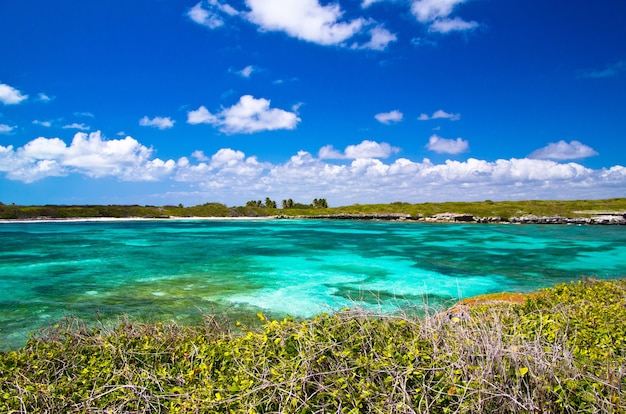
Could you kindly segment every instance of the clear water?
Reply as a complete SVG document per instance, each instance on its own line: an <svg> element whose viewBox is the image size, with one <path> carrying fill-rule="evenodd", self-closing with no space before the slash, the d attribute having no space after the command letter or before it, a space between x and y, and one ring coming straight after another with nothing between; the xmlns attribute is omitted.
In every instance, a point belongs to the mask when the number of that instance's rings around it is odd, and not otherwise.
<svg viewBox="0 0 626 414"><path fill-rule="evenodd" d="M162 220L152 221L0 223L0 348L22 345L29 334L65 316L74 315L87 320L104 319L127 315L131 318L173 320L183 323L199 320L202 314L225 312L236 316L253 314L260 311L276 316L309 317L318 313L356 305L383 311L410 306L435 306L465 297L500 291L527 291L587 276L618 278L626 276L626 226L453 225L394 222L300 220Z"/></svg>

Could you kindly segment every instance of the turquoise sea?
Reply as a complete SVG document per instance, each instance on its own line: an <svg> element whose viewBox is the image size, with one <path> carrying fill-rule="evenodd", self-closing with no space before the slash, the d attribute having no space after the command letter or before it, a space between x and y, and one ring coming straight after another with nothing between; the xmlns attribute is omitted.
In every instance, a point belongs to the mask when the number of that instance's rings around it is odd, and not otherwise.
<svg viewBox="0 0 626 414"><path fill-rule="evenodd" d="M52 222L0 223L0 348L22 345L30 333L65 316L75 315L88 321L113 319L123 316L152 320L174 320L181 323L199 321L203 314L224 313L240 317L261 311L272 316L307 317L345 307L361 306L378 311L392 311L399 307L421 309L440 307L460 298L498 291L529 291L582 277L619 278L626 276L626 226L490 225L318 220L130 220L105 222Z"/></svg>

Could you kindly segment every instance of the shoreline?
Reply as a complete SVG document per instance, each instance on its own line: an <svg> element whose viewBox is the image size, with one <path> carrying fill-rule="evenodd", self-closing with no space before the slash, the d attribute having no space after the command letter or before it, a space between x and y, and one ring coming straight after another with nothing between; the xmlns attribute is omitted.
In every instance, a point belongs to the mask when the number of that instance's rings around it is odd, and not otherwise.
<svg viewBox="0 0 626 414"><path fill-rule="evenodd" d="M258 216L174 216L152 217L89 217L59 218L39 217L24 219L0 219L0 224L19 223L17 224L66 222L65 223L143 221L248 221L271 220L305 220L388 221L414 223L472 224L530 224L545 225L549 224L558 225L626 225L626 214L606 214L589 217L575 218L559 216L537 216L533 215L507 218L497 217L479 217L468 214L446 213L425 217L414 217L409 214L385 213L375 214L336 214L309 216L305 215L290 216L284 215Z"/></svg>
<svg viewBox="0 0 626 414"><path fill-rule="evenodd" d="M277 219L279 216L258 216L254 217L242 216L229 217L213 216L191 216L187 217L177 216L169 216L167 217L88 217L66 218L41 218L19 219L0 219L0 224L7 223L18 223L22 224L33 223L75 222L105 222L138 221L201 221L238 220L270 220Z"/></svg>

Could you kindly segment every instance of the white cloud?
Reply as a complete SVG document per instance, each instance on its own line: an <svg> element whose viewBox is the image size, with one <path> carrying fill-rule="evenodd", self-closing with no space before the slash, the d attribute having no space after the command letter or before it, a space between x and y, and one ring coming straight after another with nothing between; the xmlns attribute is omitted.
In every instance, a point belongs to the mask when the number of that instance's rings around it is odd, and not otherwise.
<svg viewBox="0 0 626 414"><path fill-rule="evenodd" d="M29 183L46 177L79 174L94 178L111 177L129 181L168 180L167 186L181 189L170 202L180 202L177 194L183 193L182 186L189 186L189 193L199 194L197 203L206 202L207 197L232 204L245 203L248 199L287 198L307 202L317 197L325 197L334 206L361 203L448 201L466 201L490 199L585 199L620 197L626 189L626 168L620 165L594 170L573 162L567 163L538 159L500 159L493 162L471 158L464 161L446 161L437 165L427 159L420 161L400 158L386 162L378 158L393 152L382 145L369 141L347 147L345 153L339 153L346 161L327 162L306 151L299 151L285 162L275 163L263 162L236 149L222 148L210 156L197 149L189 158L183 157L175 161L152 158L152 151L133 138L105 140L98 131L90 134L77 133L69 146L59 138L38 138L19 148L0 146L0 169L8 179ZM356 158L348 159L347 153Z"/></svg>
<svg viewBox="0 0 626 414"><path fill-rule="evenodd" d="M413 0L411 7L412 12L420 23L428 24L430 32L448 33L454 31L463 31L475 29L479 24L473 21L469 22L457 17L453 18L448 18L457 6L465 2L467 0Z"/></svg>
<svg viewBox="0 0 626 414"><path fill-rule="evenodd" d="M218 122L218 118L214 115L210 113L206 107L200 106L197 110L189 111L188 114L188 118L187 122L192 125L204 123L211 124Z"/></svg>
<svg viewBox="0 0 626 414"><path fill-rule="evenodd" d="M401 150L385 142L380 143L368 140L364 140L360 144L347 146L343 152L337 150L331 145L324 146L319 150L318 155L320 159L353 159L376 158L387 158L393 154L397 153Z"/></svg>
<svg viewBox="0 0 626 414"><path fill-rule="evenodd" d="M73 123L71 124L65 125L61 128L66 129L76 129L86 131L90 129L90 127L83 123Z"/></svg>
<svg viewBox="0 0 626 414"><path fill-rule="evenodd" d="M39 125L45 127L51 127L52 123L51 121L44 121L34 120L32 123L35 125Z"/></svg>
<svg viewBox="0 0 626 414"><path fill-rule="evenodd" d="M438 153L453 154L457 154L468 151L469 145L467 141L460 138L455 139L446 139L434 134L430 137L426 148L430 150Z"/></svg>
<svg viewBox="0 0 626 414"><path fill-rule="evenodd" d="M411 5L411 9L413 13L420 22L425 23L435 21L436 19L445 18L450 15L455 7L459 4L463 3L466 0L414 0Z"/></svg>
<svg viewBox="0 0 626 414"><path fill-rule="evenodd" d="M140 119L139 126L146 126L155 127L161 130L168 129L173 127L175 122L169 117L161 117L157 116L151 119L146 116Z"/></svg>
<svg viewBox="0 0 626 414"><path fill-rule="evenodd" d="M381 51L386 49L389 43L393 42L397 40L397 36L381 26L377 26L369 31L370 39L368 42L361 44L354 44L352 48L359 49L365 49L376 50Z"/></svg>
<svg viewBox="0 0 626 414"><path fill-rule="evenodd" d="M194 111L188 113L188 123L193 124L205 123L218 127L220 131L229 134L244 133L248 134L265 131L284 129L290 130L295 129L300 120L296 113L274 108L270 108L270 101L262 98L257 99L250 95L245 95L240 98L239 102L229 108L225 108L216 114L212 114L203 106Z"/></svg>
<svg viewBox="0 0 626 414"><path fill-rule="evenodd" d="M245 78L250 78L251 75L255 70L254 66L250 65L249 65L237 72L240 75Z"/></svg>
<svg viewBox="0 0 626 414"><path fill-rule="evenodd" d="M373 4L381 1L383 0L363 0L361 4L361 7L364 9L369 7Z"/></svg>
<svg viewBox="0 0 626 414"><path fill-rule="evenodd" d="M461 116L459 113L453 114L455 113L448 113L440 109L440 110L435 111L432 116L428 116L427 114L423 113L418 117L418 120L424 121L428 120L441 119L448 119L452 121L455 121L460 120Z"/></svg>
<svg viewBox="0 0 626 414"><path fill-rule="evenodd" d="M0 134L8 134L12 132L15 128L16 127L5 124L0 124Z"/></svg>
<svg viewBox="0 0 626 414"><path fill-rule="evenodd" d="M247 16L248 20L260 26L262 30L273 31L282 31L296 38L324 45L339 45L359 32L365 24L365 20L361 18L346 22L340 21L343 12L337 3L321 6L317 0L303 0L286 2L282 0L247 0L247 4L251 9Z"/></svg>
<svg viewBox="0 0 626 414"><path fill-rule="evenodd" d="M42 102L49 102L53 100L53 98L43 93L39 93L38 96L37 100L41 101Z"/></svg>
<svg viewBox="0 0 626 414"><path fill-rule="evenodd" d="M429 31L434 32L443 33L443 34L452 32L457 31L466 31L474 29L478 27L478 23L473 21L469 22L463 20L459 18L452 19L440 19L433 22L429 27Z"/></svg>
<svg viewBox="0 0 626 414"><path fill-rule="evenodd" d="M122 180L137 181L152 181L171 173L175 166L175 162L171 160L150 159L152 150L142 145L131 137L115 140L105 140L98 131L88 134L80 132L76 134L69 146L59 138L48 138L40 137L31 141L16 150L11 146L5 147L0 146L0 171L7 172L7 178L28 183L52 176L63 176L73 173L83 174L89 177L96 178L111 176L117 177Z"/></svg>
<svg viewBox="0 0 626 414"><path fill-rule="evenodd" d="M94 118L95 116L93 113L89 112L74 112L73 115L79 117L85 117Z"/></svg>
<svg viewBox="0 0 626 414"><path fill-rule="evenodd" d="M389 112L379 113L375 115L375 119L384 124L389 124L393 122L398 122L402 121L403 117L403 113L397 110L393 110Z"/></svg>
<svg viewBox="0 0 626 414"><path fill-rule="evenodd" d="M216 0L206 0L198 3L188 11L187 15L195 22L211 29L219 28L225 24L224 15L229 16L233 16L238 14L237 10L227 4L223 4Z"/></svg>
<svg viewBox="0 0 626 414"><path fill-rule="evenodd" d="M536 159L570 160L586 158L597 155L599 154L590 147L581 143L581 142L574 140L568 143L563 140L556 143L551 143L546 146L535 151L529 155L529 158Z"/></svg>
<svg viewBox="0 0 626 414"><path fill-rule="evenodd" d="M273 0L246 0L247 11L240 12L227 4L214 0L205 0L198 3L187 12L192 21L207 27L214 29L224 26L227 18L233 16L238 16L258 26L260 31L272 31L281 32L298 39L322 45L348 46L348 40L357 37L361 38L368 37L367 41L353 41L349 47L357 49L384 50L390 42L397 40L397 36L370 19L359 17L352 19L344 19L344 12L338 3L334 2L324 5L320 4L319 0L301 0L295 1ZM375 1L365 0L362 5L365 9Z"/></svg>
<svg viewBox="0 0 626 414"><path fill-rule="evenodd" d="M199 161L208 161L209 159L204 153L204 152L200 150L196 150L191 154L193 158L197 159Z"/></svg>
<svg viewBox="0 0 626 414"><path fill-rule="evenodd" d="M20 91L6 84L2 83L0 86L0 102L6 105L18 104L22 102L27 99L28 99L28 95L25 95Z"/></svg>

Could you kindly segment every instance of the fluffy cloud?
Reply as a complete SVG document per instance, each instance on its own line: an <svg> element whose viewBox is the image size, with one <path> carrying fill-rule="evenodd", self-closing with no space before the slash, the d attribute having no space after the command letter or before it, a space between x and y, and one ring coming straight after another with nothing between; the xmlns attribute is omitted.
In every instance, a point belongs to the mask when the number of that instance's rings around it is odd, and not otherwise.
<svg viewBox="0 0 626 414"><path fill-rule="evenodd" d="M375 119L380 122L384 124L389 124L393 122L400 122L403 118L403 113L397 110L392 110L392 111L384 113L379 113L375 115Z"/></svg>
<svg viewBox="0 0 626 414"><path fill-rule="evenodd" d="M159 159L150 159L152 150L142 145L132 137L116 140L104 140L99 131L88 134L80 132L76 134L69 146L59 138L47 138L41 137L33 140L14 151L12 146L6 147L0 146L0 170L7 173L7 178L29 183L51 176L64 176L74 172L94 178L113 176L123 180L138 181L155 180L171 172L175 165L174 161L170 160L166 162Z"/></svg>
<svg viewBox="0 0 626 414"><path fill-rule="evenodd" d="M435 134L430 137L426 148L430 150L438 153L453 154L458 154L467 151L469 147L469 145L467 141L460 138L455 139L445 139Z"/></svg>
<svg viewBox="0 0 626 414"><path fill-rule="evenodd" d="M6 124L0 124L0 134L8 134L12 132L12 131L16 128Z"/></svg>
<svg viewBox="0 0 626 414"><path fill-rule="evenodd" d="M459 114L448 113L440 109L440 110L435 111L432 116L426 115L428 114L422 113L418 118L418 120L424 121L428 120L441 119L448 119L452 121L456 121L460 119L461 115Z"/></svg>
<svg viewBox="0 0 626 414"><path fill-rule="evenodd" d="M478 27L478 23L465 21L459 18L448 18L457 6L465 2L467 0L413 0L411 7L413 13L419 22L429 25L429 31L443 33L448 33L452 31L459 31L470 30Z"/></svg>
<svg viewBox="0 0 626 414"><path fill-rule="evenodd" d="M0 102L6 105L18 104L27 99L29 95L25 95L18 90L6 84L2 83L0 86Z"/></svg>
<svg viewBox="0 0 626 414"><path fill-rule="evenodd" d="M581 143L581 142L575 140L568 143L562 140L556 143L551 143L546 146L535 151L529 155L529 158L536 159L570 160L581 159L597 155L599 154L590 147Z"/></svg>
<svg viewBox="0 0 626 414"><path fill-rule="evenodd" d="M273 31L282 32L292 37L322 45L347 46L348 40L357 37L368 37L367 41L352 42L351 47L357 49L384 50L389 43L397 40L396 35L384 28L373 20L360 17L349 20L343 19L344 13L338 3L332 3L325 5L320 4L318 0L303 0L286 2L282 0L246 0L248 11L240 12L227 4L223 4L216 0L210 0L197 3L187 14L194 22L213 29L223 26L227 17L238 15L242 18L258 26L261 31Z"/></svg>
<svg viewBox="0 0 626 414"><path fill-rule="evenodd" d="M124 181L171 180L167 185L182 191L161 196L169 202L180 202L180 196L187 185L198 198L184 203L205 202L208 197L233 204L255 199L288 197L307 202L317 197L326 197L332 205L400 201L417 202L432 201L502 199L604 198L621 196L626 188L626 168L620 165L594 170L573 162L565 163L540 159L500 159L493 162L471 158L464 161L448 161L436 164L427 159L418 162L403 157L387 162L380 160L395 151L391 146L368 141L348 146L341 156L345 161L325 162L322 156L316 157L306 151L300 151L282 163L263 162L236 149L223 148L208 156L199 150L190 155L193 160L183 157L176 161L152 158L152 150L130 137L114 140L105 140L98 131L90 134L77 133L69 146L59 138L38 138L17 149L0 146L0 170L10 179L28 183L48 177L80 174L93 178L112 176Z"/></svg>
<svg viewBox="0 0 626 414"><path fill-rule="evenodd" d="M246 16L250 21L260 26L263 30L274 31L282 31L296 38L324 45L335 45L340 44L359 32L366 23L365 19L361 18L346 22L340 21L343 13L337 3L321 6L317 0L306 0L286 2L281 0L246 0L251 10Z"/></svg>
<svg viewBox="0 0 626 414"><path fill-rule="evenodd" d="M290 130L295 129L300 120L296 113L274 108L270 108L270 101L262 98L257 99L249 95L245 95L240 98L239 102L229 108L222 109L219 113L215 114L210 113L206 107L202 106L196 110L188 112L188 123L193 124L198 124L205 123L218 127L220 131L227 134L246 133L248 134L265 131L284 129Z"/></svg>
<svg viewBox="0 0 626 414"><path fill-rule="evenodd" d="M173 127L175 122L169 117L161 117L157 116L151 119L146 116L140 119L139 126L146 126L155 127L161 130L168 129Z"/></svg>
<svg viewBox="0 0 626 414"><path fill-rule="evenodd" d="M381 26L377 26L369 31L370 40L365 43L361 44L355 43L352 48L359 49L365 49L376 50L381 51L386 49L389 44L397 40L397 36L393 33Z"/></svg>
<svg viewBox="0 0 626 414"><path fill-rule="evenodd" d="M343 152L336 150L332 145L328 145L320 149L318 155L320 159L355 159L378 158L387 158L393 154L397 153L401 150L385 142L380 143L368 140L364 140L360 144L347 146Z"/></svg>

